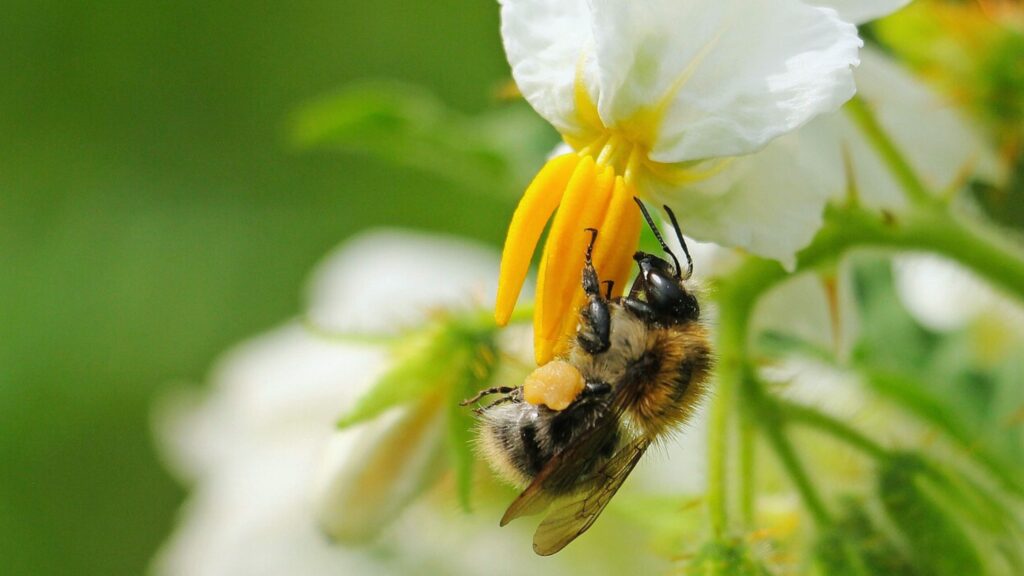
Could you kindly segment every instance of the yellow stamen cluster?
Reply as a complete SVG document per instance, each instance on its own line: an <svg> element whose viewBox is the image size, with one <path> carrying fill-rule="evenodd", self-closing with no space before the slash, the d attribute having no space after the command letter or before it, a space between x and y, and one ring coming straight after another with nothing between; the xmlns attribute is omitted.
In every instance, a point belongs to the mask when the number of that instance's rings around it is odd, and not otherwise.
<svg viewBox="0 0 1024 576"><path fill-rule="evenodd" d="M600 231L592 255L600 280L614 280L613 296L621 295L629 276L633 256L639 240L641 220L633 198L637 194L622 158L632 156L629 146L616 146L613 138L603 145L596 159L585 150L556 157L547 163L528 188L513 217L503 252L495 318L501 326L508 322L526 277L531 259L544 228L557 208L545 245L539 271L534 328L535 357L538 364L544 364L563 351L576 325L578 311L586 299L581 284L585 253L590 236L585 230L592 227Z"/></svg>

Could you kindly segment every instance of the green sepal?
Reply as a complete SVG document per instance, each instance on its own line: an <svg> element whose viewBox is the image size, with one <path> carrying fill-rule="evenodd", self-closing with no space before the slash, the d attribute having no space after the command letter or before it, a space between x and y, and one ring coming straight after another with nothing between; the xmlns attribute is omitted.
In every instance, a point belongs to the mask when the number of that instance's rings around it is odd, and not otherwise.
<svg viewBox="0 0 1024 576"><path fill-rule="evenodd" d="M394 364L367 393L363 395L349 411L340 417L337 423L338 428L345 428L375 418L390 408L411 402L436 389L437 382L450 368L447 359L452 353L449 340L440 325L408 335L393 351Z"/></svg>

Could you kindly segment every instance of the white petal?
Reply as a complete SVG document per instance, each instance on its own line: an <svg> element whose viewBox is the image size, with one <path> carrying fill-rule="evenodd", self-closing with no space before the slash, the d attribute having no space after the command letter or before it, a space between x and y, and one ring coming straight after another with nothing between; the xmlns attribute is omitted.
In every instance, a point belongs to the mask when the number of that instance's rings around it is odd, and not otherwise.
<svg viewBox="0 0 1024 576"><path fill-rule="evenodd" d="M816 5L835 9L844 20L858 24L886 16L900 9L909 4L910 0L808 0L808 3Z"/></svg>
<svg viewBox="0 0 1024 576"><path fill-rule="evenodd" d="M941 331L948 331L962 328L990 304L991 290L956 264L938 257L922 255L905 255L897 258L894 263L895 283L904 306L917 320L930 329Z"/></svg>
<svg viewBox="0 0 1024 576"><path fill-rule="evenodd" d="M830 195L842 187L842 160L837 138L829 121L822 118L794 134L779 139L757 154L733 159L723 172L705 181L678 189L661 186L653 178L646 184L645 191L653 191L654 200L668 204L674 208L687 235L726 246L742 248L755 254L776 259L790 268L795 264L795 253L808 244L822 224L822 213Z"/></svg>
<svg viewBox="0 0 1024 576"><path fill-rule="evenodd" d="M580 131L574 103L574 89L578 65L584 60L586 70L592 70L592 61L584 56L592 41L588 9L584 0L501 0L501 31L505 49L518 88L535 110L563 134L574 134Z"/></svg>
<svg viewBox="0 0 1024 576"><path fill-rule="evenodd" d="M601 117L609 127L626 123L641 111L651 111L663 101L668 102L649 156L654 160L669 163L751 153L774 138L795 129L822 113L835 110L855 93L851 68L858 63L857 51L861 44L855 26L841 20L833 10L809 6L795 0L713 0L626 2L610 0L592 0L594 34L600 87L598 105Z"/></svg>
<svg viewBox="0 0 1024 576"><path fill-rule="evenodd" d="M871 106L881 125L929 188L941 194L959 179L972 173L997 182L1003 177L996 155L989 145L961 116L954 103L922 84L887 57L872 49L864 49L862 53L863 63L856 75L860 96ZM844 118L843 146L850 152L857 186L862 200L869 205L897 210L905 205L905 195L877 153L848 118Z"/></svg>
<svg viewBox="0 0 1024 576"><path fill-rule="evenodd" d="M413 406L394 410L356 430L347 430L334 435L321 463L314 492L320 524L331 537L342 543L358 543L372 539L384 526L398 516L412 500L433 483L444 469L444 426L446 410L433 396Z"/></svg>
<svg viewBox="0 0 1024 576"><path fill-rule="evenodd" d="M362 347L346 346L316 338L299 325L290 324L246 343L229 353L214 372L214 387L202 401L194 397L190 411L183 404L157 415L157 429L180 473L196 484L178 528L154 562L154 573L169 576L274 576L286 574L327 575L342 573L387 574L397 570L366 552L333 548L319 531L314 512L311 486L316 464L332 432L337 413L353 401L373 380L372 373L384 365L380 352Z"/></svg>
<svg viewBox="0 0 1024 576"><path fill-rule="evenodd" d="M365 392L384 368L385 351L375 347L344 345L318 337L294 322L244 343L227 353L213 371L214 388L204 395L179 393L158 406L153 420L159 436L165 439L162 448L171 467L187 480L193 481L211 472L229 455L255 449L262 443L284 436L304 437L316 433L326 437L339 413Z"/></svg>
<svg viewBox="0 0 1024 576"><path fill-rule="evenodd" d="M778 139L759 153L734 159L726 170L708 180L676 190L652 180L646 184L653 196L676 207L689 235L728 246L741 247L791 266L793 254L809 242L820 223L821 210L826 198L840 198L847 189L844 153L848 155L861 202L869 206L898 211L907 203L899 184L857 126L842 112L824 116L792 134ZM857 76L862 97L871 105L882 125L929 188L941 193L969 173L997 182L1004 177L997 159L989 144L961 118L956 108L877 52L866 48Z"/></svg>
<svg viewBox="0 0 1024 576"><path fill-rule="evenodd" d="M376 230L355 236L326 258L316 271L309 289L309 314L318 324L336 331L365 332L380 332L399 329L421 320L431 309L440 306L460 308L470 305L489 306L493 302L498 272L498 255L496 251L445 236L390 230Z"/></svg>
<svg viewBox="0 0 1024 576"><path fill-rule="evenodd" d="M369 551L344 549L332 546L315 525L309 490L309 476L322 442L315 440L285 440L263 444L259 452L231 456L220 463L216 473L197 486L185 508L181 524L155 560L152 573L162 576L283 576L289 574L301 574L305 576L331 576L337 574L393 574L401 570L397 563L376 556Z"/></svg>

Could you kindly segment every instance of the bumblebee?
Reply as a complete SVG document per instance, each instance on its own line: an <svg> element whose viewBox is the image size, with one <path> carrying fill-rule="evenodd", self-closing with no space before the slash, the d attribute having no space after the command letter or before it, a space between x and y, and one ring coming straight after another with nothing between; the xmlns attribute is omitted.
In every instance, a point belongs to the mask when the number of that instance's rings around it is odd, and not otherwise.
<svg viewBox="0 0 1024 576"><path fill-rule="evenodd" d="M500 522L502 526L519 517L538 514L552 507L534 534L533 548L538 555L552 555L589 529L649 447L688 420L704 395L713 359L706 328L701 324L699 301L685 283L692 276L693 263L673 211L665 207L687 260L686 272L664 240L642 202L635 201L669 260L640 251L633 256L640 271L627 295L613 299L610 281L604 294L591 258L598 230L586 229L592 236L586 252L581 284L588 299L580 311L577 331L566 354L535 370L521 386L489 388L462 403L466 405L496 394L498 398L478 410L478 448L497 474L525 489L508 508Z"/></svg>

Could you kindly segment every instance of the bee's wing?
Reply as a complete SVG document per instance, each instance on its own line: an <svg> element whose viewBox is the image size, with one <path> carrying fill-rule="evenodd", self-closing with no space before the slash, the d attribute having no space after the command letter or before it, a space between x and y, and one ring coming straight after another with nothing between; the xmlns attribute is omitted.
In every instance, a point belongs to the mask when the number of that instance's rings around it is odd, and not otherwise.
<svg viewBox="0 0 1024 576"><path fill-rule="evenodd" d="M556 553L590 528L639 461L651 442L648 438L641 436L624 446L595 474L603 479L588 490L574 495L569 500L552 511L542 522L535 533L533 543L534 550L538 555L546 556Z"/></svg>
<svg viewBox="0 0 1024 576"><path fill-rule="evenodd" d="M547 462L528 487L509 506L499 524L504 526L516 518L538 514L546 509L557 499L578 484L585 471L593 469L592 460L600 457L601 449L611 441L618 430L618 414L608 414L592 429Z"/></svg>

